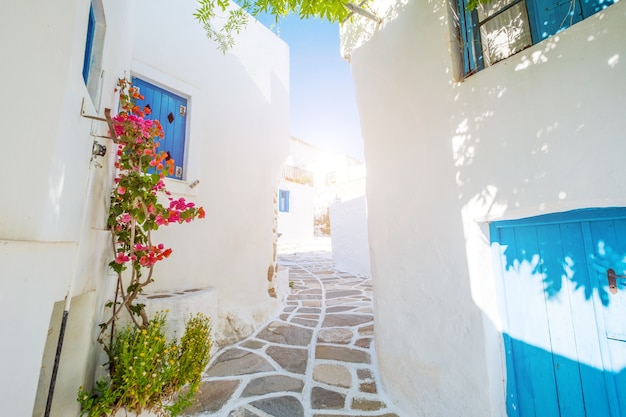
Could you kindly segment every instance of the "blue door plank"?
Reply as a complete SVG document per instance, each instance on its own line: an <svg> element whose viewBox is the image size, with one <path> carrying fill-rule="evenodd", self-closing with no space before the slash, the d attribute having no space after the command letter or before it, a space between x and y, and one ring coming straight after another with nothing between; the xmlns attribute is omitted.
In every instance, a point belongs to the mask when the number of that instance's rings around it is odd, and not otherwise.
<svg viewBox="0 0 626 417"><path fill-rule="evenodd" d="M571 307L570 293L565 270L566 262L562 247L564 241L572 236L562 236L560 228L558 224L536 226L541 258L540 267L545 282L544 296L550 335L551 350L557 393L559 415L573 417L585 417L583 396L580 377L577 346Z"/></svg>
<svg viewBox="0 0 626 417"><path fill-rule="evenodd" d="M520 404L517 383L518 378L514 360L514 348L515 340L510 335L513 319L509 314L508 321L504 326L503 337L506 366L506 405L508 417L520 417ZM499 228L497 223L490 223L490 229L491 243L497 245L499 263L496 263L499 267L505 280L509 279L507 270L515 268L515 258L517 251L515 243L515 229L510 227L508 228ZM504 285L505 298L505 302L514 295L515 290L514 285ZM508 306L509 310L514 307Z"/></svg>
<svg viewBox="0 0 626 417"><path fill-rule="evenodd" d="M583 392L585 416L611 416L607 394L608 390L602 369L598 369L598 364L588 365L592 358L601 358L601 348L597 333L597 322L591 292L587 291L592 285L588 272L585 247L583 243L585 239L581 223L567 223L560 225L563 251L567 265L565 273L567 283L570 289L573 304L575 308L572 308L574 330L577 348L581 387Z"/></svg>
<svg viewBox="0 0 626 417"><path fill-rule="evenodd" d="M523 314L524 336L522 340L527 343L525 362L528 374L527 384L532 384L534 395L534 414L521 413L522 416L558 416L559 410L555 376L552 357L543 352L548 351L551 343L550 338L548 315L545 304L543 283L539 253L539 246L536 226L524 226L516 229L518 249L518 259L523 259L527 264L527 269L521 271L521 277L524 281L523 294L524 303L527 308ZM533 345L542 349L532 349ZM521 385L520 380L517 387Z"/></svg>
<svg viewBox="0 0 626 417"><path fill-rule="evenodd" d="M535 416L558 416L558 407L555 378L551 355L545 353L550 348L550 338L543 292L543 284L539 262L539 250L536 227L532 226L514 228L504 228L500 230L500 243L505 247L505 286L508 315L508 333L516 342L511 344L511 356L507 358L507 368L514 367L518 404L508 404L508 409L517 408L520 417Z"/></svg>
<svg viewBox="0 0 626 417"><path fill-rule="evenodd" d="M598 319L602 321L602 329L604 333L600 335L606 338L605 366L609 369L605 374L609 391L608 396L615 415L622 417L626 415L626 362L626 289L622 283L619 287L617 294L611 294L608 290L608 282L606 272L608 268L614 269L617 274L624 274L626 270L626 247L623 236L626 232L626 226L623 220L613 220L590 222L589 227L591 236L592 248L591 271L596 274L596 279L598 283L598 290L603 296L603 303L598 303L597 311Z"/></svg>

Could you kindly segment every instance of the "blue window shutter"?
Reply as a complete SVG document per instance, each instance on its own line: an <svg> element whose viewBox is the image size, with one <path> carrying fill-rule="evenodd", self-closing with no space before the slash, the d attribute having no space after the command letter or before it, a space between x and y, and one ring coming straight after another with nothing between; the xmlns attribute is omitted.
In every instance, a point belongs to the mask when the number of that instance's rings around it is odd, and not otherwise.
<svg viewBox="0 0 626 417"><path fill-rule="evenodd" d="M133 86L139 87L140 93L145 98L142 100L137 100L136 104L143 108L148 105L151 110L151 115L147 117L160 121L163 128L164 134L164 138L158 140L160 143L159 151L163 151L169 153L169 157L175 160L175 170L173 174L168 176L172 178L183 179L183 174L186 128L186 116L187 100L182 97L149 83L138 78L132 78Z"/></svg>
<svg viewBox="0 0 626 417"><path fill-rule="evenodd" d="M614 0L573 0L573 4L569 1L551 0L527 0L528 15L531 20L531 28L533 43L536 43L563 30L601 10L613 4Z"/></svg>
<svg viewBox="0 0 626 417"><path fill-rule="evenodd" d="M279 211L282 212L289 212L289 199L290 191L286 190L279 190Z"/></svg>
<svg viewBox="0 0 626 417"><path fill-rule="evenodd" d="M537 43L582 20L581 9L578 0L574 0L575 4L573 8L570 1L548 0L536 0L527 2L528 15L531 20L531 31L533 44Z"/></svg>
<svg viewBox="0 0 626 417"><path fill-rule="evenodd" d="M92 4L90 6L86 38L86 42L82 74L84 82L87 83L88 79L89 72L91 64L91 58L93 46L94 37L95 29L95 17Z"/></svg>
<svg viewBox="0 0 626 417"><path fill-rule="evenodd" d="M459 17L459 28L462 51L463 74L466 75L479 70L483 69L482 49L480 37L480 32L477 25L478 19L476 10L471 11L467 10L467 0L458 0L457 5Z"/></svg>
<svg viewBox="0 0 626 417"><path fill-rule="evenodd" d="M611 5L616 1L613 0L581 0L582 6L582 10L583 18L586 18L602 10Z"/></svg>

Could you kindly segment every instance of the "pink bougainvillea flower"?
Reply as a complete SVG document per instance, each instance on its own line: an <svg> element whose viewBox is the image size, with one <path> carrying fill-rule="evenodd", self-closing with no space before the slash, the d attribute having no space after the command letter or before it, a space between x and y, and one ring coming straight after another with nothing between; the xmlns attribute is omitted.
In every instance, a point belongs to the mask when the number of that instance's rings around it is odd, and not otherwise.
<svg viewBox="0 0 626 417"><path fill-rule="evenodd" d="M168 223L168 219L162 218L164 217L160 214L158 214L155 219L156 224L160 226L163 225L167 225Z"/></svg>
<svg viewBox="0 0 626 417"><path fill-rule="evenodd" d="M118 252L117 257L116 255L115 262L118 264L122 264L129 261L131 259L123 252Z"/></svg>
<svg viewBox="0 0 626 417"><path fill-rule="evenodd" d="M180 214L179 212L174 210L170 210L169 212L168 219L169 222L180 222Z"/></svg>
<svg viewBox="0 0 626 417"><path fill-rule="evenodd" d="M118 186L117 190L118 194L122 195L126 193L126 189L125 187L120 185L121 186Z"/></svg>
<svg viewBox="0 0 626 417"><path fill-rule="evenodd" d="M120 218L120 221L124 223L129 223L132 219L131 215L128 213L123 213Z"/></svg>

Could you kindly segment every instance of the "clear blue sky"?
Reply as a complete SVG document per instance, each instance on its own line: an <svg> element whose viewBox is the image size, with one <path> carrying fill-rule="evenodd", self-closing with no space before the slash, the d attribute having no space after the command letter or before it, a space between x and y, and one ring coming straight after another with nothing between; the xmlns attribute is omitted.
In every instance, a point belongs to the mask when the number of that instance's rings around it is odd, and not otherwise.
<svg viewBox="0 0 626 417"><path fill-rule="evenodd" d="M290 46L290 91L291 101L290 110L291 134L299 139L324 149L347 154L363 161L363 147L355 96L348 62L342 59L339 46L339 26L316 19L301 20L296 16L290 16L275 23L274 17L260 16L259 20L269 28L274 23L273 31Z"/></svg>

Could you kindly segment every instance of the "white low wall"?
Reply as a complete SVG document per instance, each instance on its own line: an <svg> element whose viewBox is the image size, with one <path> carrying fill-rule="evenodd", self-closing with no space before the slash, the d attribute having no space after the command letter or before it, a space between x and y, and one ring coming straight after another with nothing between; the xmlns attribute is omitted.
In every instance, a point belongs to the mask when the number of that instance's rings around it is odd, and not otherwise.
<svg viewBox="0 0 626 417"><path fill-rule="evenodd" d="M145 304L145 309L148 317L152 317L159 312L167 312L166 326L164 328L165 334L169 341L175 337L180 339L184 333L185 329L185 324L191 316L197 313L201 313L210 318L213 328L218 320L218 297L217 290L211 286L207 288L197 288L181 290L163 291L154 292L143 294L137 298L137 303ZM125 312L120 315L121 318L117 327L120 328L130 322L129 316ZM211 334L213 340L214 337L214 330L212 329Z"/></svg>
<svg viewBox="0 0 626 417"><path fill-rule="evenodd" d="M368 237L367 222L367 208L365 195L348 201L335 203L330 206L330 214L332 249L333 259L338 269L344 271L360 275L367 276L371 275Z"/></svg>

